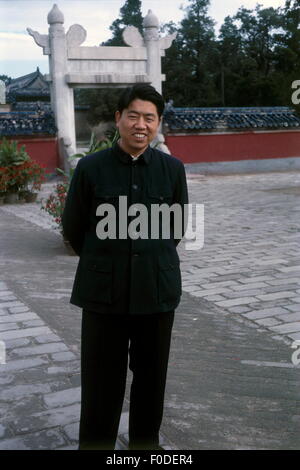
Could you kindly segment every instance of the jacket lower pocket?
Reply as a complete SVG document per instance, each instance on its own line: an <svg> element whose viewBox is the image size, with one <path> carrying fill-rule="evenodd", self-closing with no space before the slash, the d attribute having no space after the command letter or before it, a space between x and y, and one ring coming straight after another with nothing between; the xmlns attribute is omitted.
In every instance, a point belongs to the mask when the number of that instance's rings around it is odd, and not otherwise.
<svg viewBox="0 0 300 470"><path fill-rule="evenodd" d="M179 264L164 263L160 263L159 269L158 290L158 297L159 303L171 301L177 299L181 294L181 275L180 271Z"/></svg>
<svg viewBox="0 0 300 470"><path fill-rule="evenodd" d="M105 303L112 303L112 280L113 282L112 264L111 259L105 259L94 261L89 262L83 272L83 277L81 283L81 297L86 300L94 302Z"/></svg>

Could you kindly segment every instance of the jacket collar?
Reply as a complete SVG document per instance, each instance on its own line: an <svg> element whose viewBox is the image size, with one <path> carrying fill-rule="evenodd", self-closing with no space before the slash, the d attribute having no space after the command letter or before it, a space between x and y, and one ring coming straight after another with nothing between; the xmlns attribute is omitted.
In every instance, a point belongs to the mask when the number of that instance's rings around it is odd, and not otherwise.
<svg viewBox="0 0 300 470"><path fill-rule="evenodd" d="M131 164L133 160L132 159L131 155L127 153L120 147L118 143L117 143L112 147L113 153L113 154L117 156L118 159L122 162L126 164ZM149 164L151 159L151 148L152 147L148 146L145 151L141 154L137 160L137 163L142 163Z"/></svg>

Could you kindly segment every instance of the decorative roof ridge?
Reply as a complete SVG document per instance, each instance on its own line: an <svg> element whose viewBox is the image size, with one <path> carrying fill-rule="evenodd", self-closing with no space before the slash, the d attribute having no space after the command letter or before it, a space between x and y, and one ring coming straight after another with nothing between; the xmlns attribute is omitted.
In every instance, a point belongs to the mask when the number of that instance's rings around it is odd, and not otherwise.
<svg viewBox="0 0 300 470"><path fill-rule="evenodd" d="M7 86L7 90L16 86L20 83L19 88L24 88L32 84L35 79L40 78L47 83L47 82L44 77L44 76L40 71L38 66L37 69L33 72L29 74L13 79L11 81Z"/></svg>
<svg viewBox="0 0 300 470"><path fill-rule="evenodd" d="M260 106L254 107L255 106L251 107L173 107L168 110L169 111L185 113L184 112L190 113L188 112L215 112L220 113L220 112L224 113L237 112L245 113L250 112L270 112L268 113L277 112L290 112L294 113L295 112L294 108L286 106Z"/></svg>

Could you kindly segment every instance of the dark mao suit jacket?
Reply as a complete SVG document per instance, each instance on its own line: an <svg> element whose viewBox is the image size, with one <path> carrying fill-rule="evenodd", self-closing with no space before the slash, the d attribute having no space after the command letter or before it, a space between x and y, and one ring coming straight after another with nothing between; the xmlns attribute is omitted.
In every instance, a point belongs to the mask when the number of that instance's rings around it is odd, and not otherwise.
<svg viewBox="0 0 300 470"><path fill-rule="evenodd" d="M67 198L62 220L64 235L80 258L77 269L71 297L71 303L88 310L101 313L148 314L174 310L179 303L181 292L181 278L179 260L176 247L180 240L174 238L174 217L170 216L170 239L161 236L161 224L166 222L160 221L159 238L151 239L151 225L150 214L151 204L180 204L183 215L184 205L188 203L188 197L184 165L180 160L150 147L135 161L116 144L113 148L84 157L79 161L73 176ZM119 196L126 196L127 205L141 203L148 208L148 238L139 238L119 236L120 216L128 224L138 216L139 212L134 216L128 217L124 210L119 211ZM96 232L97 225L106 214L99 217L96 213L99 205L109 203L115 208L116 218L116 238L99 239ZM182 217L182 233L184 234L184 217Z"/></svg>

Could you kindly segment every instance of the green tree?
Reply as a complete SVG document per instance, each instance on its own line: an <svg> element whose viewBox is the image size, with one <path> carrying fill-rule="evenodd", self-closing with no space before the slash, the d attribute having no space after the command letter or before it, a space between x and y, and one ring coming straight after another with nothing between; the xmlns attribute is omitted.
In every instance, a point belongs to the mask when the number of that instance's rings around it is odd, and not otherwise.
<svg viewBox="0 0 300 470"><path fill-rule="evenodd" d="M300 80L300 6L298 0L286 0L285 6L281 10L281 23L282 29L278 36L277 41L278 43L276 51L276 71L279 77L278 82L280 83L279 92L282 100L287 104L291 104L291 85L294 80Z"/></svg>
<svg viewBox="0 0 300 470"><path fill-rule="evenodd" d="M143 30L143 19L141 9L141 0L126 0L125 4L121 7L120 11L119 16L111 25L109 29L112 31L112 38L101 44L107 46L126 46L122 38L122 34L125 27L130 25L134 26L139 29L142 34Z"/></svg>
<svg viewBox="0 0 300 470"><path fill-rule="evenodd" d="M210 4L210 0L190 0L188 5L185 9L185 16L179 25L177 37L169 51L166 54L166 59L164 63L164 71L167 76L167 81L164 85L164 93L175 101L175 105L196 106L207 106L219 103L216 88L216 70L214 65L217 55L214 27L214 22L208 15L208 9ZM169 31L175 27L171 24L166 26Z"/></svg>
<svg viewBox="0 0 300 470"><path fill-rule="evenodd" d="M11 81L13 79L10 79L12 78L6 75L0 75L0 80L4 82L7 86Z"/></svg>
<svg viewBox="0 0 300 470"><path fill-rule="evenodd" d="M222 25L219 38L219 49L224 67L224 74L226 105L233 106L260 106L267 105L271 106L283 104L278 91L278 77L276 71L276 50L278 43L278 36L282 23L282 17L279 9L269 8L262 9L261 5L257 5L255 9L251 10L241 7L233 18L227 17Z"/></svg>
<svg viewBox="0 0 300 470"><path fill-rule="evenodd" d="M241 36L238 27L235 23L233 18L227 16L224 20L224 22L220 29L218 47L220 66L220 79L221 101L223 106L235 104L236 99L235 94L235 87L227 85L236 83L240 75L241 65L244 56L242 50L242 45Z"/></svg>

